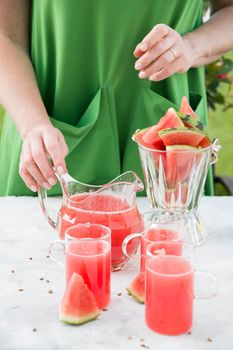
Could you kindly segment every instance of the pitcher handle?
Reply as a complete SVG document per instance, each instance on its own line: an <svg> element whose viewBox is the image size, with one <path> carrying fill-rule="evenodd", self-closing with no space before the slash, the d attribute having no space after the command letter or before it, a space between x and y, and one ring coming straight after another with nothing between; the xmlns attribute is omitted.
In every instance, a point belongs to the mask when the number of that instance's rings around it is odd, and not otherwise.
<svg viewBox="0 0 233 350"><path fill-rule="evenodd" d="M133 255L128 254L127 250L127 246L130 241L135 238L140 238L138 237L142 238L142 233L133 233L129 235L124 239L124 240L122 244L122 249L123 253L126 257L130 259L131 258L135 259L136 258L138 257L138 254L131 254Z"/></svg>
<svg viewBox="0 0 233 350"><path fill-rule="evenodd" d="M194 295L195 299L209 299L214 297L217 295L218 287L217 278L211 273L204 271L197 270L196 272L195 270L195 288ZM207 285L206 289L208 290L205 292L204 293L202 288L205 285ZM205 279L208 279L211 284L211 287L208 283L206 284ZM196 284L199 284L201 287L199 291L197 289ZM199 279L199 283L197 283L197 280ZM200 278L200 277L202 277L202 281ZM204 276L204 280L203 282L203 278Z"/></svg>
<svg viewBox="0 0 233 350"><path fill-rule="evenodd" d="M57 215L49 208L48 203L47 191L45 188L41 187L40 187L38 191L38 196L41 208L47 220L51 226L55 229L56 229L57 225Z"/></svg>
<svg viewBox="0 0 233 350"><path fill-rule="evenodd" d="M38 196L41 208L47 220L51 226L55 229L56 229L58 221L58 213L56 213L49 207L48 202L47 190L45 188L41 187L40 187L38 191ZM55 174L60 184L62 180L58 173L57 173L55 168L53 168Z"/></svg>

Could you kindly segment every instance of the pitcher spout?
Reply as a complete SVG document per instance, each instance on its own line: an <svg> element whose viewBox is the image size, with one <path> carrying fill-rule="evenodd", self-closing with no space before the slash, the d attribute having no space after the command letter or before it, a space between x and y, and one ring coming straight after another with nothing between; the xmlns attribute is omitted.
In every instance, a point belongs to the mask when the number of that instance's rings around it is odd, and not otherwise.
<svg viewBox="0 0 233 350"><path fill-rule="evenodd" d="M128 171L120 175L110 182L109 184L123 183L132 185L132 191L136 193L144 190L144 186L142 181L135 172L131 171Z"/></svg>

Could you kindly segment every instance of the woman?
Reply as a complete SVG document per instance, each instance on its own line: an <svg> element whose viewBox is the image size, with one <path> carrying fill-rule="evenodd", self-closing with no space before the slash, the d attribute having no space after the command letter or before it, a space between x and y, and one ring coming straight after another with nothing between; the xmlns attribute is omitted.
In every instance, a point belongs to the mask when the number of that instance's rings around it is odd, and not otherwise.
<svg viewBox="0 0 233 350"><path fill-rule="evenodd" d="M178 108L183 95L188 96L192 106L203 121L207 123L207 108L205 94L203 65L213 61L222 54L233 47L233 0L215 0L211 1L213 17L202 26L202 0L163 1L147 0L55 0L0 0L0 102L8 113L5 117L0 148L0 195L29 195L38 190L38 185L49 189L57 182L51 163L61 175L68 168L71 175L80 180L89 183L105 183L124 171L130 169L142 175L136 145L130 140L134 130L156 123L170 105ZM212 183L210 177L207 182L206 193L212 193ZM52 188L51 194L60 194L60 188L56 186Z"/></svg>

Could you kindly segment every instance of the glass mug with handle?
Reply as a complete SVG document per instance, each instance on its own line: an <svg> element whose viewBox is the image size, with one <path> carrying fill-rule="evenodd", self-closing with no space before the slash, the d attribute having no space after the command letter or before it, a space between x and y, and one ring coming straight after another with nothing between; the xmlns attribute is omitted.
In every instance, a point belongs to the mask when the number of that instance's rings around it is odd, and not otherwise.
<svg viewBox="0 0 233 350"><path fill-rule="evenodd" d="M141 239L140 258L140 271L143 272L145 271L145 264L146 248L151 242L156 242L157 246L158 253L164 249L166 250L166 254L173 255L182 255L183 244L187 244L186 231L186 224L183 218L179 213L161 210L147 212L143 215L144 223L144 231L141 233L134 233L125 238L122 245L122 250L125 255L129 258L138 258L138 254L130 254L128 247L133 239Z"/></svg>
<svg viewBox="0 0 233 350"><path fill-rule="evenodd" d="M66 281L68 282L75 271L83 277L84 281L93 293L95 295L97 303L100 309L107 307L110 301L110 283L111 261L111 230L107 227L97 224L85 223L87 224L80 224L72 226L65 231L65 240L56 240L50 245L49 254L52 260L61 266L66 268ZM65 264L59 261L54 255L53 249L55 245L62 245L63 249L65 252Z"/></svg>
<svg viewBox="0 0 233 350"><path fill-rule="evenodd" d="M214 275L203 271L196 271L194 265L193 252L194 248L184 248L181 255L170 255L165 253L165 249L158 254L157 246L156 242L151 242L146 249L145 280L145 320L148 327L158 333L169 335L177 335L188 332L191 328L193 323L193 299L206 299L214 297L217 293L217 281ZM196 285L198 278L202 291L196 291ZM176 245L176 242L167 241L165 244ZM207 289L203 292L203 285ZM209 282L206 287L207 279Z"/></svg>

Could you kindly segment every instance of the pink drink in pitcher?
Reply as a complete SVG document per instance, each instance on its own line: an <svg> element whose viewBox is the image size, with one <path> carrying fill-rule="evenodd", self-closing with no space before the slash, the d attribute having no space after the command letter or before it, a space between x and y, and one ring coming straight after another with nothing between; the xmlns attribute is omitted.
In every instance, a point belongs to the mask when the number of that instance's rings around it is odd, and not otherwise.
<svg viewBox="0 0 233 350"><path fill-rule="evenodd" d="M192 266L188 260L180 256L161 255L147 260L146 265L146 285L145 308L145 317L147 325L156 332L168 335L177 335L187 332L191 328L193 316L194 280L194 272Z"/></svg>
<svg viewBox="0 0 233 350"><path fill-rule="evenodd" d="M142 236L141 243L141 249L140 268L141 272L145 272L145 260L146 248L150 243L155 242L157 243L153 246L155 246L155 250L158 250L158 252L164 250L164 254L165 253L169 255L176 255L180 256L182 253L182 249L183 241L180 234L174 230L158 228L151 228L146 230Z"/></svg>
<svg viewBox="0 0 233 350"><path fill-rule="evenodd" d="M70 243L66 251L66 278L68 282L74 272L79 273L83 277L84 281L88 286L95 296L99 308L101 309L107 307L110 301L110 269L111 265L110 260L110 252L111 248L110 243L102 241L96 241L92 240L88 241L77 240Z"/></svg>
<svg viewBox="0 0 233 350"><path fill-rule="evenodd" d="M125 237L134 232L143 232L143 220L136 206L130 206L124 199L124 201L120 198L108 195L100 194L95 194L94 196L85 194L78 194L70 197L60 210L59 215L59 226L60 238L63 239L65 230L72 225L80 223L85 223L87 222L99 224L109 227L111 230L111 244L112 248L111 253L111 261L113 270L120 269L127 259L122 252L122 243ZM130 253L134 253L137 249L139 243L139 239L132 241L128 248Z"/></svg>

